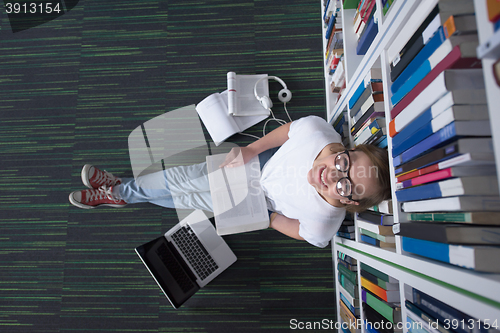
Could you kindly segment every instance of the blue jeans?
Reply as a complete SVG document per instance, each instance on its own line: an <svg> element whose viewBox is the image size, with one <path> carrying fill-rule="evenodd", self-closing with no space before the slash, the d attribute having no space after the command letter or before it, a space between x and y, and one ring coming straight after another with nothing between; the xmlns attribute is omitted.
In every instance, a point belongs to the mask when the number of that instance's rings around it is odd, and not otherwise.
<svg viewBox="0 0 500 333"><path fill-rule="evenodd" d="M180 166L171 168L141 177L137 181L133 178L123 178L121 183L118 187L119 194L124 201L131 204L138 203L147 202L168 208L187 209L199 209L213 212L213 207L210 192L206 162L187 166ZM259 155L260 168L262 169L265 164L274 154L280 147L267 150Z"/></svg>

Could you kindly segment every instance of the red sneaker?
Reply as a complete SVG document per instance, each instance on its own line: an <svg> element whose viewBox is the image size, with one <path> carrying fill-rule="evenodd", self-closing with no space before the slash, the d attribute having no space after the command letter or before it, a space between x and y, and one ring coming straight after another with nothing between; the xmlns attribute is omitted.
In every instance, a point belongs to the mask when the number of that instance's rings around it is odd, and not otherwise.
<svg viewBox="0 0 500 333"><path fill-rule="evenodd" d="M105 186L100 187L102 188L84 190L72 192L69 196L70 203L80 208L86 209L90 209L95 208L99 206L108 206L112 207L119 208L126 206L128 204L124 201L115 199L112 195L112 189Z"/></svg>
<svg viewBox="0 0 500 333"><path fill-rule="evenodd" d="M113 186L121 183L121 179L114 176L110 173L106 171L102 171L99 169L87 163L82 169L81 176L83 184L89 188L97 189L103 186Z"/></svg>

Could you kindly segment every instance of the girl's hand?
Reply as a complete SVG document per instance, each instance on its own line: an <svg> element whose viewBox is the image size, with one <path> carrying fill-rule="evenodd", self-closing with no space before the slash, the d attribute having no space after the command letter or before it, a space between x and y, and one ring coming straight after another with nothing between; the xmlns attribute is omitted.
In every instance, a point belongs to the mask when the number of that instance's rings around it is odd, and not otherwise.
<svg viewBox="0 0 500 333"><path fill-rule="evenodd" d="M255 151L250 148L246 147L236 147L231 150L227 155L225 161L219 166L220 168L227 167L235 167L243 165L250 161L254 156L258 155Z"/></svg>

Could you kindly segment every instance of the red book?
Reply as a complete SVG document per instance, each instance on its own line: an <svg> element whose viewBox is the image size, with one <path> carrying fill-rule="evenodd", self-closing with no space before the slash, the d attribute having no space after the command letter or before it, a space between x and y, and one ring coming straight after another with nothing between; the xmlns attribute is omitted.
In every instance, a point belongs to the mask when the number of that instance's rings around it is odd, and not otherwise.
<svg viewBox="0 0 500 333"><path fill-rule="evenodd" d="M419 176L410 180L407 182L411 182L411 186L413 186L431 182L448 178L453 177L453 175L452 168L449 168L445 169L433 172Z"/></svg>
<svg viewBox="0 0 500 333"><path fill-rule="evenodd" d="M372 12L374 9L376 2L377 1L372 1L367 9L363 14L362 19L363 22L367 24Z"/></svg>
<svg viewBox="0 0 500 333"><path fill-rule="evenodd" d="M459 44L453 48L453 50L440 62L397 104L391 111L391 117L392 119L389 125L390 136L392 137L397 134L394 122L394 118L416 98L438 75L446 69L470 67L466 64L478 60L475 58L462 58L461 50Z"/></svg>
<svg viewBox="0 0 500 333"><path fill-rule="evenodd" d="M420 169L407 173L401 176L397 177L397 182L401 182L410 179L426 174L432 172L439 170L439 163L437 163L430 166Z"/></svg>

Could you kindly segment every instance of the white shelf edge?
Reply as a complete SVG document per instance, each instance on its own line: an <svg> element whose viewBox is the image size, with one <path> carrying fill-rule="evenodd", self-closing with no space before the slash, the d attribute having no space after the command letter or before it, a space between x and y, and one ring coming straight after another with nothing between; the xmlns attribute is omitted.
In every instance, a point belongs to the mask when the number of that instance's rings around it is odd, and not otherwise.
<svg viewBox="0 0 500 333"><path fill-rule="evenodd" d="M483 59L483 58L498 59L500 56L500 30L497 30L489 39L488 41L482 44L477 47L477 52L478 58Z"/></svg>
<svg viewBox="0 0 500 333"><path fill-rule="evenodd" d="M487 305L483 302L453 289L448 288L444 285L437 284L427 279L409 272L396 268L389 264L378 260L365 254L360 257L358 253L340 244L341 248L335 247L333 251L338 250L350 256L391 276L399 281L400 285L400 295L404 295L404 284L407 284L428 294L432 295L440 295L439 300L461 311L479 319L489 319L491 324L492 320L500 318L500 308L491 305ZM402 311L404 316L405 312L404 300L402 297L401 302ZM403 317L404 322L406 317Z"/></svg>
<svg viewBox="0 0 500 333"><path fill-rule="evenodd" d="M346 107L347 102L366 75L387 44L394 38L398 31L398 27L403 23L405 17L410 13L412 6L403 6L411 0L399 0L392 3L394 7L386 18L384 22L380 25L378 33L364 57L351 77L356 79L347 83L346 89L338 102L335 106L332 113L334 118Z"/></svg>
<svg viewBox="0 0 500 333"><path fill-rule="evenodd" d="M338 237L334 237L334 243L349 247L366 255L378 257L382 260L387 261L441 282L455 287L492 301L499 303L499 311L500 309L500 288L498 288L500 281L500 275L481 273L432 260L412 255L403 255L388 251L366 244L352 241ZM425 267L425 272L421 272L421 267ZM443 277L448 277L448 281L443 281Z"/></svg>

